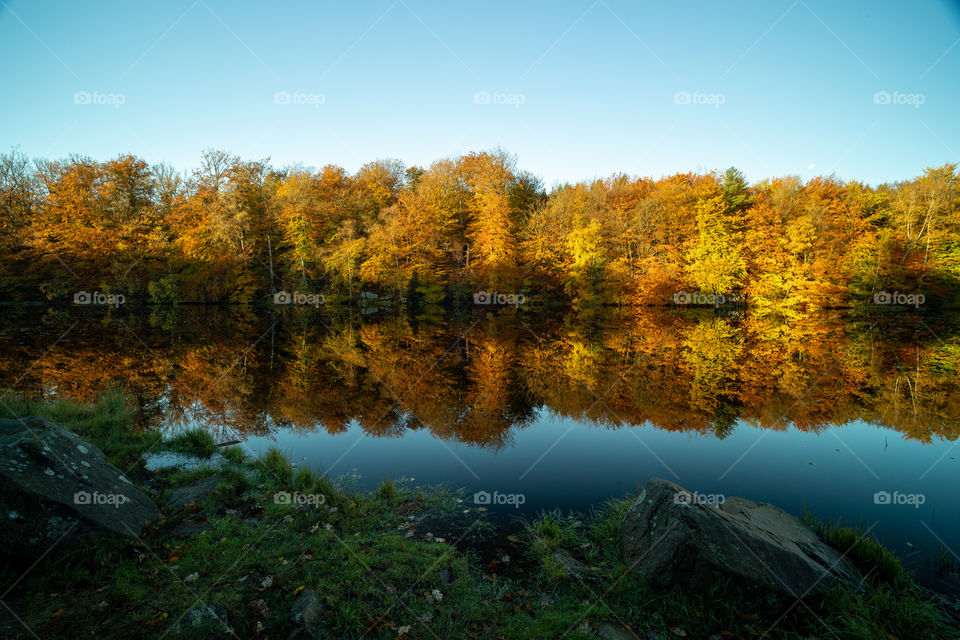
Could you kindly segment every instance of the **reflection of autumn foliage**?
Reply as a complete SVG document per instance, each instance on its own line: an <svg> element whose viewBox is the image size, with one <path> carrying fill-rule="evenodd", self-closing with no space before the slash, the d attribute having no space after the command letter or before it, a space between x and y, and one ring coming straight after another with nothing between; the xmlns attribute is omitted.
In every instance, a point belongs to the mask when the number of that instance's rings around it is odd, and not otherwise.
<svg viewBox="0 0 960 640"><path fill-rule="evenodd" d="M735 385L735 379L731 376L737 369L735 365L742 350L742 342L738 332L724 319L718 318L696 323L685 332L684 347L682 358L684 364L692 378L690 390L690 398L691 406L708 413L714 412L721 401L721 396L728 396Z"/></svg>
<svg viewBox="0 0 960 640"><path fill-rule="evenodd" d="M109 384L123 384L139 404L143 421L173 429L186 424L203 424L222 439L268 434L280 428L342 432L354 423L374 436L398 436L411 429L427 429L437 437L493 448L508 445L514 429L529 425L541 406L555 415L613 428L650 423L659 428L726 435L740 420L761 428L814 430L863 418L900 431L905 437L922 440L960 436L960 337L950 323L899 315L898 323L883 317L819 314L788 322L771 316L718 316L710 310L683 314L657 308L609 314L599 321L591 314L561 318L490 316L474 325L418 326L401 317L363 323L317 317L307 311L262 319L237 310L180 310L173 331L133 313L85 314L78 318L20 310L6 315L0 338L0 386L14 386L28 395L67 395L89 403Z"/></svg>

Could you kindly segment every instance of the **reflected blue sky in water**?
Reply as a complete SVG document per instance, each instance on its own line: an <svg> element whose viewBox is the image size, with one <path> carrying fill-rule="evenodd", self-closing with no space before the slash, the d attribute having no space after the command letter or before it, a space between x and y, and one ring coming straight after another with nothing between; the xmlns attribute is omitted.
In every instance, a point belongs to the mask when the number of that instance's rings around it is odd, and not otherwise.
<svg viewBox="0 0 960 640"><path fill-rule="evenodd" d="M523 507L487 505L491 511L502 516L525 515L548 509L586 510L609 498L632 492L654 475L666 478L700 493L734 495L775 504L799 516L805 507L819 518L863 525L907 559L907 565L926 574L926 580L936 580L924 566L926 558L938 555L941 543L959 550L960 512L956 508L956 480L960 466L957 444L938 439L928 444L902 438L898 433L860 421L814 433L790 428L780 431L758 429L739 421L734 432L725 438L659 430L649 425L612 430L554 416L542 409L532 425L514 433L512 444L498 451L437 439L425 430L407 432L397 438L374 438L355 427L334 436L321 429L304 436L285 431L273 438L252 438L246 445L257 453L276 445L298 462L326 470L334 477L354 472L360 474L359 487L371 488L384 478L414 478L417 485L445 484L466 489L468 505L475 490L525 495ZM874 503L876 492L924 495L921 506Z"/></svg>

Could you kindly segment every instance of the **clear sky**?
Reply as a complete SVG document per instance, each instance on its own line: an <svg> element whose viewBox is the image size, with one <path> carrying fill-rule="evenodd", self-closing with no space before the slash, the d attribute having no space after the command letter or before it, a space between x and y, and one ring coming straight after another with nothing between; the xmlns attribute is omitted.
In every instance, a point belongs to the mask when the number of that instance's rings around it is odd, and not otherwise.
<svg viewBox="0 0 960 640"><path fill-rule="evenodd" d="M166 0L162 2L0 0L0 53L3 57L0 150L17 146L30 157L60 158L76 153L102 160L127 152L184 169L196 167L203 148L218 147L251 159L270 157L275 166L340 164L351 171L376 158L396 158L421 166L446 156L500 146L517 155L520 165L551 183L624 173L656 177L682 171L740 167L751 180L780 175L835 175L874 184L915 176L925 167L960 161L960 11L957 1L715 0L628 1L624 0L439 2L420 0L226 2L222 0Z"/></svg>

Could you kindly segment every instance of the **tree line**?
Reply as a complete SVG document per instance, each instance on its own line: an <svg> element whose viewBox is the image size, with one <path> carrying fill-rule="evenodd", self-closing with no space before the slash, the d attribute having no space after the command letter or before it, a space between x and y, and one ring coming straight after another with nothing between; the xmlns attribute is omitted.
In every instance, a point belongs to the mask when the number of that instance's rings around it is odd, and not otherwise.
<svg viewBox="0 0 960 640"><path fill-rule="evenodd" d="M817 308L867 304L881 291L923 292L928 304L960 303L960 182L956 163L930 168L912 180L875 186L828 177L781 177L748 184L741 171L678 174L658 179L622 175L546 188L536 176L518 168L514 157L499 149L435 161L427 169L387 159L369 163L352 174L337 166L273 168L267 160L248 161L220 150L204 151L200 168L187 175L127 154L102 163L79 155L58 161L32 160L16 149L0 156L0 295L11 300L65 300L80 288L123 293L129 302L267 303L277 291L319 292L331 300L355 299L361 290L373 290L409 304L469 303L477 290L522 292L530 299L564 300L577 305L673 303L678 292L698 292L746 302L760 313L790 314Z"/></svg>

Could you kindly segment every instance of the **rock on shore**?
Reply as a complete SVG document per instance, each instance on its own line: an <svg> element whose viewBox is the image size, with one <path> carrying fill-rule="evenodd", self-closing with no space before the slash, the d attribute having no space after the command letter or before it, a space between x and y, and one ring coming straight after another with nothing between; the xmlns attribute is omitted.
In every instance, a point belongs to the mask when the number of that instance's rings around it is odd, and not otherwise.
<svg viewBox="0 0 960 640"><path fill-rule="evenodd" d="M839 583L856 584L858 577L854 569L833 549L820 540L815 533L796 518L775 506L740 498L727 498L718 505L700 502L681 486L659 478L652 478L627 513L621 526L621 546L624 559L630 567L661 588L677 587L689 593L705 593L715 584L726 584L743 594L761 597L771 593L791 599L815 596Z"/></svg>
<svg viewBox="0 0 960 640"><path fill-rule="evenodd" d="M0 554L7 562L19 564L36 559L53 547L59 552L77 548L95 537L107 535L132 538L141 534L146 523L158 515L158 507L147 495L133 485L119 469L109 463L98 448L60 425L39 417L0 420L0 516L3 520L4 542Z"/></svg>

